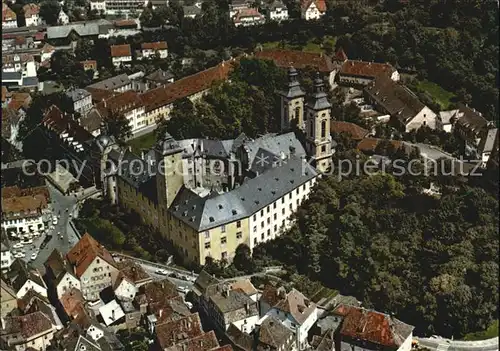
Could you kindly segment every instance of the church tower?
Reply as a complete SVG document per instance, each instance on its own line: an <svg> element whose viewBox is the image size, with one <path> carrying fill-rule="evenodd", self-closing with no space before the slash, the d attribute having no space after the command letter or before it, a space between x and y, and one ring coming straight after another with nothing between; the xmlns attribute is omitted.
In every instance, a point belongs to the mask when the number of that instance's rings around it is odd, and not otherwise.
<svg viewBox="0 0 500 351"><path fill-rule="evenodd" d="M332 159L332 140L330 132L331 109L331 105L328 100L327 95L324 91L324 82L318 75L314 82L314 87L315 91L313 95L309 97L305 107L307 120L305 124L306 134L306 146L308 154L312 157L315 167L321 172L325 172L331 167Z"/></svg>
<svg viewBox="0 0 500 351"><path fill-rule="evenodd" d="M304 102L305 92L303 91L297 78L298 74L295 68L291 67L288 73L288 82L287 89L279 92L281 105L281 132L289 130L296 124L299 129L304 129Z"/></svg>

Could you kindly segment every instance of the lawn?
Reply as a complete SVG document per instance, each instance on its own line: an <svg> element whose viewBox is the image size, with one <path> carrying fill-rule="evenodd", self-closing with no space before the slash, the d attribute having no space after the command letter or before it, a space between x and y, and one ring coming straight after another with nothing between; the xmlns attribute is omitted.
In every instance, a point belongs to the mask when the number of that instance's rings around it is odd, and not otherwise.
<svg viewBox="0 0 500 351"><path fill-rule="evenodd" d="M147 150L151 148L154 144L156 141L156 136L154 131L149 133L133 139L127 141L127 144L131 146L132 148L132 152L138 155L140 155L142 151L146 149Z"/></svg>
<svg viewBox="0 0 500 351"><path fill-rule="evenodd" d="M284 49L297 50L301 50L307 52L321 53L324 52L323 46L326 44L332 46L330 47L335 48L336 38L331 36L325 36L322 41L322 45L317 43L310 39L305 46L301 47L297 45L287 42L284 43ZM276 49L281 48L282 43L279 41L272 42L268 42L262 43L263 49Z"/></svg>
<svg viewBox="0 0 500 351"><path fill-rule="evenodd" d="M463 340L468 341L484 340L496 337L498 337L498 331L499 325L498 320L495 320L492 325L489 326L487 330L480 332L472 333L466 334Z"/></svg>
<svg viewBox="0 0 500 351"><path fill-rule="evenodd" d="M448 91L444 89L438 85L432 82L425 80L423 81L418 81L417 88L420 90L427 92L441 107L444 110L448 109L451 102L451 99L455 97L455 94Z"/></svg>

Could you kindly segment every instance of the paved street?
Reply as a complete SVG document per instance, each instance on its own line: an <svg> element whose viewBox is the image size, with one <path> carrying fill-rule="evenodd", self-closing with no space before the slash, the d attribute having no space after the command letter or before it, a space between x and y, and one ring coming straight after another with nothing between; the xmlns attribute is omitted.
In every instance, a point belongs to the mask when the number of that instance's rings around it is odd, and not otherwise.
<svg viewBox="0 0 500 351"><path fill-rule="evenodd" d="M499 341L498 337L492 339L477 341L458 341L442 338L416 338L419 342L419 346L427 348L432 351L470 351L468 350L477 351L499 351Z"/></svg>
<svg viewBox="0 0 500 351"><path fill-rule="evenodd" d="M192 287L194 283L193 281L188 281L174 278L166 276L167 275L158 274L155 272L158 268L150 266L143 264L141 264L142 268L156 281L159 280L163 280L166 278L168 279L178 287L182 287L186 289L187 290L191 290ZM170 275L173 272L169 272Z"/></svg>

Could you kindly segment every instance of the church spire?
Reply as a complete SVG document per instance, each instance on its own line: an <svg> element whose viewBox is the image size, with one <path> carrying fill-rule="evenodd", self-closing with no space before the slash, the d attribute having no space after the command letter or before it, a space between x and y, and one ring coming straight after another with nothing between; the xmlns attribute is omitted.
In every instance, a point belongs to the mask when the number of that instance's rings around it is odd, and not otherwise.
<svg viewBox="0 0 500 351"><path fill-rule="evenodd" d="M324 90L324 83L318 73L314 82L314 92L307 103L307 107L313 110L322 110L331 108L331 105L328 100L328 97Z"/></svg>
<svg viewBox="0 0 500 351"><path fill-rule="evenodd" d="M281 131L289 130L295 123L298 128L303 129L304 99L305 93L302 89L298 80L298 75L297 71L294 67L290 67L288 74L288 83L285 89L279 92L281 103Z"/></svg>

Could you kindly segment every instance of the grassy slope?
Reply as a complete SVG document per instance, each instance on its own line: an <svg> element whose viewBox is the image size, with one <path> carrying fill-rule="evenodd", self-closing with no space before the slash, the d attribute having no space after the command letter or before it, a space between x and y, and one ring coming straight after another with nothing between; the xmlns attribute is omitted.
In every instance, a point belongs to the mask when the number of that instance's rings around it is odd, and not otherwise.
<svg viewBox="0 0 500 351"><path fill-rule="evenodd" d="M463 340L470 341L480 340L484 340L496 337L498 337L499 327L499 323L497 319L493 324L489 326L487 330L480 332L466 334Z"/></svg>
<svg viewBox="0 0 500 351"><path fill-rule="evenodd" d="M423 81L419 81L417 85L418 88L428 93L441 107L444 110L448 109L450 104L450 100L456 95L450 92L449 92L438 85L429 81L425 80Z"/></svg>

